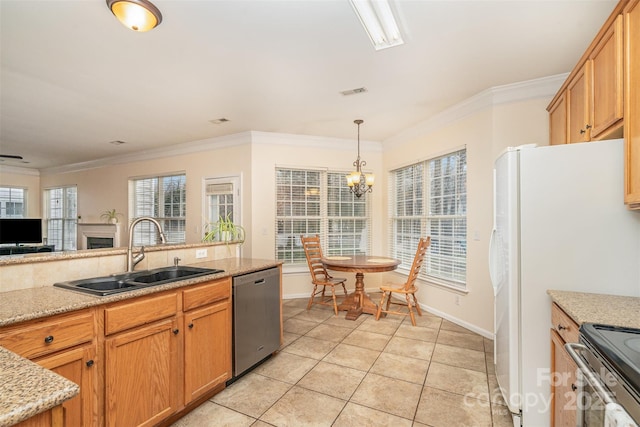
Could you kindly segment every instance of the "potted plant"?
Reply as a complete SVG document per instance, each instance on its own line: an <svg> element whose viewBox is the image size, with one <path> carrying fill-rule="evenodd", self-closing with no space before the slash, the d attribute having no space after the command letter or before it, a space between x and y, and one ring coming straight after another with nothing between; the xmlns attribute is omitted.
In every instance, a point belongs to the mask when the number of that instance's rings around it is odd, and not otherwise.
<svg viewBox="0 0 640 427"><path fill-rule="evenodd" d="M116 209L110 209L112 210L107 210L102 213L100 217L101 219L105 220L105 222L114 224L119 222L119 217L123 216L122 215L122 214L117 212Z"/></svg>
<svg viewBox="0 0 640 427"><path fill-rule="evenodd" d="M236 241L239 242L244 242L245 232L243 227L233 222L230 217L232 213L228 213L225 217L219 216L219 219L214 223L207 223L205 226L205 234L202 241L209 242L216 241L227 242L227 243Z"/></svg>

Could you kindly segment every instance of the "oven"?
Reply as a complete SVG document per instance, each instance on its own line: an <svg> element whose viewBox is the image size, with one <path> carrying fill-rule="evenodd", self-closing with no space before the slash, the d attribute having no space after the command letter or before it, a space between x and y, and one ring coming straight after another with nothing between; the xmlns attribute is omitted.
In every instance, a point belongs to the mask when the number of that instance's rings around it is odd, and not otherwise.
<svg viewBox="0 0 640 427"><path fill-rule="evenodd" d="M566 343L565 348L578 366L577 397L577 427L639 427L640 421L640 330L597 324L583 324L580 328L580 343Z"/></svg>

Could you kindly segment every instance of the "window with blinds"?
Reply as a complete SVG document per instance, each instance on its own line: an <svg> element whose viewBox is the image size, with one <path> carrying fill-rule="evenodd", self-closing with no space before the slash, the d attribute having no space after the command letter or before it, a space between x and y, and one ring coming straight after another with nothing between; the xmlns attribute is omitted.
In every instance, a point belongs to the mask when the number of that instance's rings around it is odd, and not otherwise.
<svg viewBox="0 0 640 427"><path fill-rule="evenodd" d="M402 261L399 269L410 270L419 238L425 236L431 236L431 242L426 261L420 273L421 278L460 288L466 287L466 249L467 245L466 218L467 211L466 182L466 148L440 157L407 166L391 172L390 189L390 238L392 255Z"/></svg>
<svg viewBox="0 0 640 427"><path fill-rule="evenodd" d="M23 218L26 211L27 190L25 188L9 187L0 187L0 218Z"/></svg>
<svg viewBox="0 0 640 427"><path fill-rule="evenodd" d="M345 180L345 173L322 170L309 170L276 168L276 258L290 264L307 262L299 239L301 235L320 235L324 253L327 255L362 254L369 252L370 232L370 207L366 197L358 199L350 192Z"/></svg>
<svg viewBox="0 0 640 427"><path fill-rule="evenodd" d="M77 186L69 186L67 187L52 188L44 190L44 223L46 230L47 244L54 245L56 251L77 249Z"/></svg>
<svg viewBox="0 0 640 427"><path fill-rule="evenodd" d="M151 217L155 219L161 224L167 243L185 243L186 209L186 174L174 175L142 178L130 180L130 190L129 194L131 218L144 217ZM133 236L133 245L138 246L159 244L161 241L156 227L148 221L144 221L136 225Z"/></svg>

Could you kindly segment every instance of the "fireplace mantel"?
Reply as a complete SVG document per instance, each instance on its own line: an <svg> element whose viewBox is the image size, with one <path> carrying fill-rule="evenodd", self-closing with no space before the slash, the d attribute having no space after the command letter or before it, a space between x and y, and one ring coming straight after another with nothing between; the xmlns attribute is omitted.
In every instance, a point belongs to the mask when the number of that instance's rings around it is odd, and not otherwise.
<svg viewBox="0 0 640 427"><path fill-rule="evenodd" d="M77 223L77 249L82 250L88 248L87 242L87 238L102 238L113 239L113 247L115 248L120 247L120 230L118 222L114 224L100 223Z"/></svg>

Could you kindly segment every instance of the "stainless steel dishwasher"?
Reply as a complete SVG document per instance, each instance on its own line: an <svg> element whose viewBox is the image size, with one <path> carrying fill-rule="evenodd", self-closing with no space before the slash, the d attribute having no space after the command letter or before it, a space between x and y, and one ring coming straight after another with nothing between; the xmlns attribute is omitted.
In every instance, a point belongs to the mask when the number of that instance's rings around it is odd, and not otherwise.
<svg viewBox="0 0 640 427"><path fill-rule="evenodd" d="M278 267L268 269L233 277L233 377L237 377L278 350L280 343L280 273Z"/></svg>

